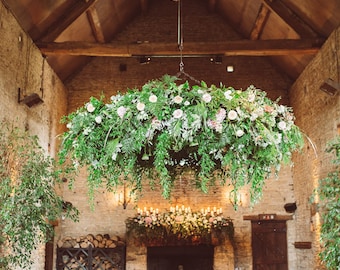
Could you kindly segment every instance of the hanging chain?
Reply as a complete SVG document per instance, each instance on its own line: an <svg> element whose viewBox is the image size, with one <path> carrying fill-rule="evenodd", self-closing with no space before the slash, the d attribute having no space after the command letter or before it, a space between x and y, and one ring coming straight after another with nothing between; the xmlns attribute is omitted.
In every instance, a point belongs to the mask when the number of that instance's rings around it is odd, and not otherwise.
<svg viewBox="0 0 340 270"><path fill-rule="evenodd" d="M202 83L201 82L185 72L184 70L183 53L183 47L184 49L183 40L183 35L182 16L182 0L177 0L178 4L178 38L177 43L178 41L178 46L180 53L180 58L179 71L176 77L180 77L180 75L183 75L190 79L198 84Z"/></svg>

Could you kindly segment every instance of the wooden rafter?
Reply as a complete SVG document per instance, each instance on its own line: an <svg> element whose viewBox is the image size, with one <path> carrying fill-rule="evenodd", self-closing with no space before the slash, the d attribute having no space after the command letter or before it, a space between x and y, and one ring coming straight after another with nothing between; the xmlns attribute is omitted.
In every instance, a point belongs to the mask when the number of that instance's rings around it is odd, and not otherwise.
<svg viewBox="0 0 340 270"><path fill-rule="evenodd" d="M91 28L97 42L102 43L106 42L105 41L105 40L101 25L96 8L95 7L91 7L86 11L89 22L90 22Z"/></svg>
<svg viewBox="0 0 340 270"><path fill-rule="evenodd" d="M296 33L300 35L301 38L307 38L316 37L319 35L308 25L292 10L288 7L280 0L262 0L263 2L270 10L274 12L292 28Z"/></svg>
<svg viewBox="0 0 340 270"><path fill-rule="evenodd" d="M63 16L54 22L48 29L39 39L39 40L46 41L53 41L69 26L80 16L96 3L99 0L87 0L89 1L85 1L82 3L76 2L72 7L71 6L67 15Z"/></svg>
<svg viewBox="0 0 340 270"><path fill-rule="evenodd" d="M210 12L214 12L216 7L216 0L208 0L208 7Z"/></svg>
<svg viewBox="0 0 340 270"><path fill-rule="evenodd" d="M266 5L261 4L260 9L255 22L252 30L250 34L250 38L251 40L255 40L259 39L267 20L269 16L270 11Z"/></svg>
<svg viewBox="0 0 340 270"><path fill-rule="evenodd" d="M144 13L148 10L149 0L140 0L140 2L142 13Z"/></svg>
<svg viewBox="0 0 340 270"><path fill-rule="evenodd" d="M316 54L324 41L320 39L288 40L283 40L258 40L254 41L248 40L243 40L223 42L216 42L212 43L206 42L189 42L184 44L183 55L190 56L218 55L233 56L267 56L282 55L305 54ZM125 57L138 56L177 56L180 54L177 43L152 43L130 44L116 44L108 43L104 44L83 42L65 42L61 43L36 43L44 55L62 55L95 56Z"/></svg>

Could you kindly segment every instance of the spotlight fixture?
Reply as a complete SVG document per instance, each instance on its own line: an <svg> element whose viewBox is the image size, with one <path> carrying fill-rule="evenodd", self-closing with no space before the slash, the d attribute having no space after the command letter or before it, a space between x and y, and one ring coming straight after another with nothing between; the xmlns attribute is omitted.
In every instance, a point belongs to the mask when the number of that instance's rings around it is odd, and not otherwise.
<svg viewBox="0 0 340 270"><path fill-rule="evenodd" d="M28 105L26 106L31 107L38 104L43 102L43 101L37 93L33 93L25 96L21 99L21 90L22 89L18 88L18 103L22 103Z"/></svg>
<svg viewBox="0 0 340 270"><path fill-rule="evenodd" d="M148 64L150 63L151 59L151 57L143 56L139 58L139 62L141 65Z"/></svg>
<svg viewBox="0 0 340 270"><path fill-rule="evenodd" d="M214 56L216 57L211 57L210 60L211 63L220 64L222 64L222 56Z"/></svg>
<svg viewBox="0 0 340 270"><path fill-rule="evenodd" d="M328 95L335 96L338 91L340 91L340 84L336 82L329 78L328 79L324 81L320 87L320 91L321 90L328 94Z"/></svg>
<svg viewBox="0 0 340 270"><path fill-rule="evenodd" d="M230 73L234 72L234 66L232 65L228 65L226 66L226 70L229 74Z"/></svg>

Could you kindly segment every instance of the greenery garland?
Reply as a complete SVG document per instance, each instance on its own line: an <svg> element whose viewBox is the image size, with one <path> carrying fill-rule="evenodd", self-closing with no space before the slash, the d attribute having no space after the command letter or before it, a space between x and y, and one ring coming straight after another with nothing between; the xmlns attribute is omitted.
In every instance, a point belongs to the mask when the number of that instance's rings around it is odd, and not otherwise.
<svg viewBox="0 0 340 270"><path fill-rule="evenodd" d="M335 156L334 162L335 166L334 170L328 173L327 177L319 180L319 185L316 192L319 196L319 209L322 214L321 237L322 250L319 255L322 261L328 269L339 269L340 263L340 220L339 216L340 212L340 201L339 197L340 189L340 137L338 136L335 140L329 143L326 152L329 153L333 152ZM315 196L312 197L312 203L315 199Z"/></svg>
<svg viewBox="0 0 340 270"><path fill-rule="evenodd" d="M37 136L32 136L7 122L2 120L0 134L0 247L0 269L14 269L18 266L31 269L31 265L33 261L32 255L32 251L37 249L38 246L50 240L54 230L51 221L59 220L62 214L76 222L78 219L78 210L70 205L66 205L62 199L55 191L55 185L61 175L62 170L58 170L56 162L50 157L46 155L45 151L39 146Z"/></svg>
<svg viewBox="0 0 340 270"><path fill-rule="evenodd" d="M96 188L105 184L108 189L113 189L124 182L141 190L143 175L148 176L153 184L157 178L163 189L162 193L165 198L170 198L174 179L179 169L191 168L195 175L198 187L205 193L216 178L223 184L231 184L234 188L234 200L238 200L236 194L240 187L249 185L253 203L261 196L264 182L270 175L273 167L277 173L282 162L289 162L293 151L299 149L303 143L302 135L299 129L294 123L294 118L291 108L281 105L268 99L265 92L252 86L243 91L230 87L201 84L190 87L188 82L178 84L178 78L166 75L162 79L149 81L140 89L129 89L126 93L112 96L110 103L105 104L103 99L92 98L82 107L62 119L68 129L63 135L63 140L60 152L60 160L63 164L69 157L76 168L86 166L89 173L88 180L91 197Z"/></svg>

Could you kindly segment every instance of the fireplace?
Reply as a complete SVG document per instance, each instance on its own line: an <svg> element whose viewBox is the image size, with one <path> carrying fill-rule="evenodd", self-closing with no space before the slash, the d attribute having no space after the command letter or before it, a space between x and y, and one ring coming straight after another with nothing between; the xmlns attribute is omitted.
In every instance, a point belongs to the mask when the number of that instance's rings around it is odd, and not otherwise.
<svg viewBox="0 0 340 270"><path fill-rule="evenodd" d="M214 254L214 246L206 245L200 245L196 246L174 246L152 247L147 247L147 270L185 270L189 269L202 270L213 270Z"/></svg>

